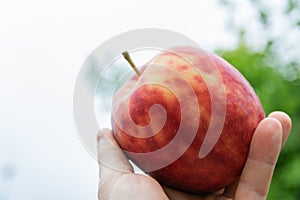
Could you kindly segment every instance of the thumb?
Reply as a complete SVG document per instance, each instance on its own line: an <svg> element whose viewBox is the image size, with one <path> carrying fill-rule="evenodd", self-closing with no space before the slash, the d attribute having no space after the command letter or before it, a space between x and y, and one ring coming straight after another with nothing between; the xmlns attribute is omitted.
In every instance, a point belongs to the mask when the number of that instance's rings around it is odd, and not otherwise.
<svg viewBox="0 0 300 200"><path fill-rule="evenodd" d="M104 129L100 130L97 136L98 144L98 153L99 173L100 177L103 177L107 175L110 177L114 175L116 175L124 173L133 172L132 166L130 164L127 158L114 138L111 130L107 129Z"/></svg>

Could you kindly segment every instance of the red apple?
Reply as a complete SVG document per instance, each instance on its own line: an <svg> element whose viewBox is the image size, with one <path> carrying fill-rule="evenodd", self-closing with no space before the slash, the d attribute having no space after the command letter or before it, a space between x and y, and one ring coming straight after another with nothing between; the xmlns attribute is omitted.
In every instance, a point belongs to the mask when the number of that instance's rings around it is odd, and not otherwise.
<svg viewBox="0 0 300 200"><path fill-rule="evenodd" d="M232 183L241 173L247 157L252 136L258 124L264 117L264 112L260 102L252 87L240 73L226 61L216 55L203 50L191 47L175 47L158 55L143 67L140 74L134 76L123 85L115 95L113 100L112 121L113 132L116 139L128 157L139 167L163 185L190 193L205 193L215 191Z"/></svg>

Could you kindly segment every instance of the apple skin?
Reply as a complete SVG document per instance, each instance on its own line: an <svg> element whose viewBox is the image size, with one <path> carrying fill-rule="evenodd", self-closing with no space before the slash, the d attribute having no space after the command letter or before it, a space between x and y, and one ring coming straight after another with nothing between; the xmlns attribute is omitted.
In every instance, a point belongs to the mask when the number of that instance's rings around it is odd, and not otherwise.
<svg viewBox="0 0 300 200"><path fill-rule="evenodd" d="M190 47L176 47L158 55L143 67L141 77L134 76L119 89L113 98L112 127L115 138L128 157L143 170L154 163L169 157L171 152L163 153L147 159L147 153L161 149L173 140L180 126L182 111L178 98L184 98L185 88L179 79L173 77L167 73L151 71L151 64L155 63L167 66L180 73L193 89L197 98L200 115L198 119L199 123L195 137L182 155L171 163L159 169L152 171L145 171L163 185L186 192L198 194L212 192L227 186L239 177L244 166L248 153L252 136L258 124L265 116L261 103L250 84L234 67L217 55ZM225 120L218 140L210 152L203 158L199 158L199 151L206 135L212 115L212 103L208 86L203 77L210 74L210 70L202 66L213 64L220 74L225 90L226 104ZM146 132L141 133L136 126L155 126L149 115L149 109L153 104L158 104L164 107L166 114L165 122L161 130L156 133ZM169 83L172 79L180 89L179 95L162 86ZM141 85L145 79L151 82L158 82L161 84L153 84ZM184 134L189 135L192 129L186 125ZM195 120L193 112L187 115L188 120ZM177 142L176 146L185 145L184 136L182 141ZM212 89L217 92L220 86L216 83ZM144 157L137 157L135 153L145 153ZM159 122L161 115L153 115L152 119L156 117ZM178 56L186 58L189 62L184 61ZM119 126L126 127L127 132ZM140 135L148 136L150 137L141 138ZM197 72L193 66L199 68Z"/></svg>

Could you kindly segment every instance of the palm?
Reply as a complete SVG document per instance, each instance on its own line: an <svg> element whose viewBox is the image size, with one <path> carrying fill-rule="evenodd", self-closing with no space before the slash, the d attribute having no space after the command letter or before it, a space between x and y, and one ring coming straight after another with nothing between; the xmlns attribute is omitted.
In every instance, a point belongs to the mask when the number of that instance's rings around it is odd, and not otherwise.
<svg viewBox="0 0 300 200"><path fill-rule="evenodd" d="M105 193L106 197L102 194L101 199L134 199L140 197L144 200L162 199L162 200L166 199L177 200L187 200L216 199L225 199L231 199L220 193L211 194L207 195L194 195L182 192L165 187L163 187L156 181L152 178L148 176L141 175L132 173L126 173L119 178L112 186L110 192ZM100 188L100 194L102 192Z"/></svg>
<svg viewBox="0 0 300 200"><path fill-rule="evenodd" d="M204 200L254 199L266 199L274 168L280 151L288 137L291 127L291 120L285 113L279 112L272 112L269 116L260 123L256 130L252 139L248 158L240 178L236 182L224 189L207 195L196 195L185 193L162 186L151 177L134 173L132 167L114 139L109 129L100 131L99 136L99 155L100 180L99 187L99 199L111 200L116 199L138 199L148 200L158 199L165 200L169 199L174 200L199 200L206 199Z"/></svg>

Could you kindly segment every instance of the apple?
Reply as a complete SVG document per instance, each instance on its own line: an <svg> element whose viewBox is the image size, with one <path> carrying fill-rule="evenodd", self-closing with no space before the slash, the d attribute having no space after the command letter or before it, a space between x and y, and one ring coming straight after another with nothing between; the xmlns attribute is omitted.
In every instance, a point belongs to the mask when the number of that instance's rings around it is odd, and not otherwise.
<svg viewBox="0 0 300 200"><path fill-rule="evenodd" d="M135 67L127 52L123 54L137 73L121 86L114 96L112 104L112 127L115 138L126 155L139 167L163 185L190 193L205 193L212 192L227 186L239 177L246 161L252 136L258 124L265 116L261 103L255 92L249 83L236 69L223 59L212 53L198 48L181 46L172 48L164 51L145 64L140 71Z"/></svg>

